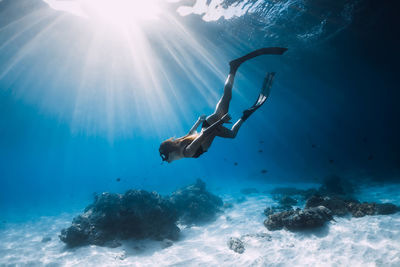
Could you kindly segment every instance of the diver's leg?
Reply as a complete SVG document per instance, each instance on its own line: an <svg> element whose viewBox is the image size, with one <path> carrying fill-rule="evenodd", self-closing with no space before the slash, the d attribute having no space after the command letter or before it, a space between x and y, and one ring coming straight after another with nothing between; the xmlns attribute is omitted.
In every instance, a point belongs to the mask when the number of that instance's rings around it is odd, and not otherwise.
<svg viewBox="0 0 400 267"><path fill-rule="evenodd" d="M244 121L243 119L239 119L232 127L233 128L229 129L223 126L219 127L218 128L216 131L216 136L217 136L225 138L235 138L240 128Z"/></svg>
<svg viewBox="0 0 400 267"><path fill-rule="evenodd" d="M216 113L220 116L222 116L228 112L229 106L230 101L232 97L232 89L236 72L240 65L246 61L255 57L262 55L271 54L280 55L284 53L288 48L272 47L268 48L262 48L254 51L244 56L234 60L229 63L230 67L230 71L224 87L224 93L222 97L218 103L216 107L215 113ZM263 90L267 86L263 85ZM270 74L273 78L274 73Z"/></svg>
<svg viewBox="0 0 400 267"><path fill-rule="evenodd" d="M214 113L218 114L221 118L224 114L228 113L229 107L230 102L232 98L232 91L236 70L231 69L229 74L225 82L224 88L224 92L221 98L218 103L217 102L216 108Z"/></svg>
<svg viewBox="0 0 400 267"><path fill-rule="evenodd" d="M225 82L224 88L224 92L221 98L218 102L216 106L216 108L213 114L212 114L206 118L207 121L210 125L214 123L220 119L224 114L228 113L229 107L230 102L232 97L232 89L236 72L237 69L233 69L231 68L228 76Z"/></svg>
<svg viewBox="0 0 400 267"><path fill-rule="evenodd" d="M218 120L225 114L228 112L229 108L230 101L232 97L232 89L236 72L240 65L246 61L258 56L263 55L271 54L276 55L282 55L288 48L272 47L268 48L262 48L254 51L244 56L229 62L230 67L230 71L224 86L224 91L223 95L217 104L215 111L212 115L208 116L206 120L210 125L214 123Z"/></svg>

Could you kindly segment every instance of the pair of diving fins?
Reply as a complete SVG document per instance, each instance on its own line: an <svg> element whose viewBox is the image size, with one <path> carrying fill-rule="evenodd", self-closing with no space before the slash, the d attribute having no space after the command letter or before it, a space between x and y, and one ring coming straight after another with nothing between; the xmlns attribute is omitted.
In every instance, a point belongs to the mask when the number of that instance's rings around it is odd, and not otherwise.
<svg viewBox="0 0 400 267"><path fill-rule="evenodd" d="M275 76L275 72L269 72L271 73L267 73L264 79L260 94L259 95L257 100L256 101L250 108L243 111L243 116L240 118L244 121L247 120L250 115L265 103L270 94L271 87Z"/></svg>
<svg viewBox="0 0 400 267"><path fill-rule="evenodd" d="M248 109L243 112L242 120L247 120L250 115L256 110L263 105L269 96L271 87L275 76L275 72L271 72L266 74L259 96L255 103ZM234 60L229 63L230 64L231 72L236 72L240 65L246 61L255 57L262 55L281 55L287 51L287 48L277 47L268 47L266 48L262 48L254 51L244 56Z"/></svg>

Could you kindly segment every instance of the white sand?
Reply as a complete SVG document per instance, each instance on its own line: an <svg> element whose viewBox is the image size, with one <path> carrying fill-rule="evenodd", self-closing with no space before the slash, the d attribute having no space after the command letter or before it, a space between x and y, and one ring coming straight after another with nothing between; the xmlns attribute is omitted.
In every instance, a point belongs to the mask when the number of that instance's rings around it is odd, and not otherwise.
<svg viewBox="0 0 400 267"><path fill-rule="evenodd" d="M292 233L285 230L270 232L262 225L265 217L262 212L265 207L275 203L270 197L261 194L248 197L246 201L233 207L220 216L216 221L205 226L182 229L181 241L175 242L173 246L162 249L162 242L150 241L130 241L117 248L107 248L90 246L67 250L57 237L61 229L70 225L72 218L75 214L65 214L58 217L41 218L37 221L18 224L5 224L0 229L0 266L140 266L400 266L400 213L386 216L368 216L361 218L335 218L337 222L331 222L324 228L317 231L298 233ZM369 196L373 196L374 200L390 200L399 205L398 188L374 187L363 191L360 198L365 200ZM231 237L239 237L245 234L255 234L258 233L268 233L272 238L249 237L245 238L245 253L238 254L228 249L227 240ZM41 242L43 237L51 237L50 242ZM230 196L225 196L225 200L230 200Z"/></svg>

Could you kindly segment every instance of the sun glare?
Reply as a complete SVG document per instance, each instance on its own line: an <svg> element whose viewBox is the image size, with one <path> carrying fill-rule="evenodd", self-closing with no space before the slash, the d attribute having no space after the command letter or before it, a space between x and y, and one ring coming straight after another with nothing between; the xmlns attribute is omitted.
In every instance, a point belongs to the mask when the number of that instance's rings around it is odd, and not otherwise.
<svg viewBox="0 0 400 267"><path fill-rule="evenodd" d="M152 20L157 20L161 12L160 4L160 0L72 0L68 1L48 0L43 0L46 2L54 9L66 11L78 16L82 16L100 23L104 23L109 25L128 26L133 24L137 24L141 21Z"/></svg>
<svg viewBox="0 0 400 267"><path fill-rule="evenodd" d="M144 20L153 20L158 18L160 11L157 1L153 0L81 0L81 6L83 11L91 18L105 22L110 23L125 23L127 24Z"/></svg>
<svg viewBox="0 0 400 267"><path fill-rule="evenodd" d="M59 113L62 118L69 120L72 131L79 133L83 131L89 135L105 131L112 141L114 134L132 134L133 129L139 129L146 133L156 132L162 135L159 125L166 125L172 132L185 131L176 127L185 127L180 121L182 115L189 125L192 119L191 114L185 112L190 104L180 92L187 89L188 84L193 85L209 106L213 106L221 94L203 78L210 73L222 81L226 77L221 66L215 63L216 55L220 55L218 48L200 37L182 22L173 8L173 0L43 0L51 8L44 7L42 12L33 13L22 19L24 28L5 44L0 46L0 53L9 49L15 50L12 40L23 34L31 28L49 16L49 22L20 48L18 54L9 60L4 69L0 69L0 78L8 76L12 77L13 71L30 57L41 55L46 59L45 78L47 84L53 84L46 87L40 86L34 87L42 93L23 93L27 100L37 103L44 109ZM55 99L62 98L70 92L58 88L65 85L71 88L71 106L61 107ZM144 118L155 126L150 128L148 123L135 123ZM165 117L174 118L176 123L166 123ZM59 68L53 68L53 62L60 62ZM36 99L36 96L46 94L46 98ZM65 78L69 75L74 79Z"/></svg>

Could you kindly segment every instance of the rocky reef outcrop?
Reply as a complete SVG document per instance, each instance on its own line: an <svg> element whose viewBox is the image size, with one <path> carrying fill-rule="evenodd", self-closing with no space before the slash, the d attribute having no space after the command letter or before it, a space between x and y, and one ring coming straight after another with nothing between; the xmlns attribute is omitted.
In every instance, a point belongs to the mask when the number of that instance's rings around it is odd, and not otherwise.
<svg viewBox="0 0 400 267"><path fill-rule="evenodd" d="M174 207L177 211L179 217L179 221L184 224L190 225L195 224L200 224L208 222L214 219L217 213L220 212L223 205L222 199L206 190L206 185L202 180L198 179L195 184L182 188L178 190L171 194L169 200Z"/></svg>
<svg viewBox="0 0 400 267"><path fill-rule="evenodd" d="M368 215L385 215L392 214L399 211L399 207L391 203L361 203L352 196L357 189L355 185L336 176L330 176L324 180L323 184L317 189L309 189L305 190L293 188L277 188L271 191L273 198L278 201L279 206L267 207L263 212L268 218L264 221L264 225L270 230L279 230L284 228L293 231L321 227L328 221L332 220L334 216L343 216L350 215L353 217L362 217ZM296 198L305 200L305 207L303 210L299 209L294 210L292 206L296 204Z"/></svg>
<svg viewBox="0 0 400 267"><path fill-rule="evenodd" d="M344 216L350 214L354 217L362 217L368 215L386 215L396 213L400 208L391 203L361 203L356 200L348 200L337 197L314 195L307 200L304 210L298 209L294 210L291 206L286 206L267 207L264 211L264 214L268 217L264 222L264 224L270 231L284 229L294 231L320 227L322 226L328 221L332 220L334 216Z"/></svg>
<svg viewBox="0 0 400 267"><path fill-rule="evenodd" d="M268 216L268 218L264 221L264 225L271 231L276 230L280 230L284 228L293 231L304 230L323 226L326 222L332 220L332 214L330 210L323 206L308 208L303 210L299 209L280 212Z"/></svg>
<svg viewBox="0 0 400 267"><path fill-rule="evenodd" d="M367 203L368 202L360 203L359 201L351 199L343 199L339 197L331 197L327 196L315 195L308 199L306 203L306 208L314 207L322 205L326 207L332 211L333 215L342 216L350 214L354 217L362 217L368 215L387 215L395 213L400 209L397 206L391 203L373 203L375 202Z"/></svg>
<svg viewBox="0 0 400 267"><path fill-rule="evenodd" d="M163 197L155 192L149 192L142 190L129 190L124 194L120 194L104 193L95 197L94 202L85 209L83 213L74 218L71 226L62 230L59 239L71 247L90 244L102 246L115 246L115 244L119 244L117 240L122 240L131 238L142 239L148 238L158 240L177 240L179 236L178 220L186 224L204 223L214 218L219 209L223 204L222 200L218 197L206 191L204 182L199 180L194 184L186 187L175 192L169 197Z"/></svg>
<svg viewBox="0 0 400 267"><path fill-rule="evenodd" d="M320 195L314 195L307 199L305 206L306 208L310 208L319 206L323 206L327 208L331 211L333 215L342 216L346 215L348 212L346 206L348 202L341 198L337 197L330 197L326 196L324 197Z"/></svg>
<svg viewBox="0 0 400 267"><path fill-rule="evenodd" d="M88 244L101 245L107 245L107 243L117 239L138 238L152 238L158 240L162 240L166 238L174 240L178 239L179 229L176 224L178 217L176 210L170 202L155 192L148 192L141 190L129 190L124 195L118 194L104 193L96 197L94 203L87 207L84 213L74 218L71 226L61 231L59 238L69 246L76 246Z"/></svg>

